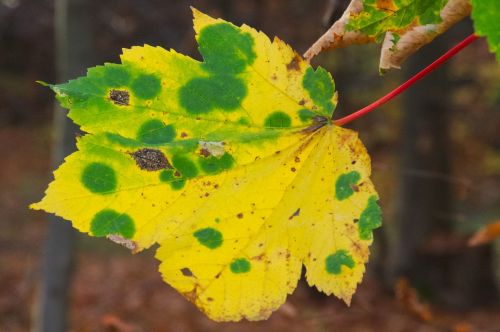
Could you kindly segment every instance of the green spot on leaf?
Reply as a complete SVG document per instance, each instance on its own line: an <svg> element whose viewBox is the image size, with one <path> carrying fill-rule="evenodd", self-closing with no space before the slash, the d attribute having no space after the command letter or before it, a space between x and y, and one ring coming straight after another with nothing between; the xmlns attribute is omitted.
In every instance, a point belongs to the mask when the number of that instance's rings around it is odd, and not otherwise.
<svg viewBox="0 0 500 332"><path fill-rule="evenodd" d="M180 180L175 180L170 183L172 189L175 190L179 190L183 188L185 186L186 180L182 179L178 179Z"/></svg>
<svg viewBox="0 0 500 332"><path fill-rule="evenodd" d="M317 115L317 114L307 109L302 109L298 111L298 113L299 117L302 122L308 122Z"/></svg>
<svg viewBox="0 0 500 332"><path fill-rule="evenodd" d="M171 142L175 138L176 134L175 128L171 125L165 125L162 121L155 119L146 122L139 128L137 136L138 140L144 143L153 144L159 144Z"/></svg>
<svg viewBox="0 0 500 332"><path fill-rule="evenodd" d="M381 226L381 209L377 203L377 199L375 196L371 196L368 201L367 206L361 215L358 223L358 227L359 235L362 240L370 240L372 237L372 230L377 228Z"/></svg>
<svg viewBox="0 0 500 332"><path fill-rule="evenodd" d="M221 246L223 242L223 237L221 232L213 228L204 228L194 232L193 235L199 242L201 244L205 246L210 249L215 249Z"/></svg>
<svg viewBox="0 0 500 332"><path fill-rule="evenodd" d="M233 273L238 274L245 273L249 272L251 268L251 264L250 263L247 259L243 258L237 258L239 259L235 259L230 265L230 269Z"/></svg>
<svg viewBox="0 0 500 332"><path fill-rule="evenodd" d="M103 75L111 87L120 87L128 85L130 81L130 74L126 67L122 65L112 64L106 64Z"/></svg>
<svg viewBox="0 0 500 332"><path fill-rule="evenodd" d="M327 273L336 275L340 274L342 270L342 266L345 266L351 269L356 265L352 257L347 250L339 250L334 253L328 256L325 261L325 268Z"/></svg>
<svg viewBox="0 0 500 332"><path fill-rule="evenodd" d="M160 181L164 182L169 183L172 189L175 190L179 190L183 188L185 186L186 180L181 177L179 177L175 176L174 171L174 170L169 169L161 172L159 176Z"/></svg>
<svg viewBox="0 0 500 332"><path fill-rule="evenodd" d="M183 86L179 91L179 102L190 114L201 114L209 112L217 108L227 111L233 111L237 109L247 94L247 90L243 80L229 75L218 75L205 78L194 78Z"/></svg>
<svg viewBox="0 0 500 332"><path fill-rule="evenodd" d="M244 125L248 125L246 126L250 125L250 120L247 118L242 117L242 119L241 117L238 121L239 124Z"/></svg>
<svg viewBox="0 0 500 332"><path fill-rule="evenodd" d="M330 74L324 69L319 66L315 72L310 66L306 71L303 80L303 86L315 104L322 108L322 110L326 115L331 116L334 109L334 104L333 106L332 100L334 93L335 88L333 80Z"/></svg>
<svg viewBox="0 0 500 332"><path fill-rule="evenodd" d="M159 78L153 75L145 74L141 74L133 81L131 87L134 94L137 98L144 99L151 99L155 97L160 93L161 89L161 83Z"/></svg>
<svg viewBox="0 0 500 332"><path fill-rule="evenodd" d="M210 174L217 174L223 171L231 168L234 164L234 160L232 156L228 153L224 153L222 156L218 157L214 156L204 157L199 157L199 164L201 168L205 173Z"/></svg>
<svg viewBox="0 0 500 332"><path fill-rule="evenodd" d="M106 165L102 163L95 162L86 166L83 171L81 176L81 180L84 186L90 191L94 193L101 194L106 194L111 192L115 190L117 184L116 173L111 167Z"/></svg>
<svg viewBox="0 0 500 332"><path fill-rule="evenodd" d="M135 226L133 221L131 217L123 213L119 213L114 210L110 209L104 209L97 213L94 217L91 223L90 231L94 236L101 237L113 234L120 235L125 238L128 239L132 238L135 232Z"/></svg>
<svg viewBox="0 0 500 332"><path fill-rule="evenodd" d="M172 163L175 169L177 169L181 174L183 178L193 178L197 176L198 174L198 170L194 162L187 157L181 155L177 155L172 157Z"/></svg>
<svg viewBox="0 0 500 332"><path fill-rule="evenodd" d="M289 115L285 113L280 111L278 111L271 113L265 120L264 126L271 128L283 128L290 127L291 125L291 119Z"/></svg>
<svg viewBox="0 0 500 332"><path fill-rule="evenodd" d="M254 42L251 35L241 31L230 23L218 23L206 27L202 29L199 35L198 41L200 53L202 54L205 62L205 66L208 71L222 73L234 74L241 73L248 65L252 64L256 57L256 55L253 49Z"/></svg>
<svg viewBox="0 0 500 332"><path fill-rule="evenodd" d="M335 189L336 189L335 193L338 200L344 200L350 197L354 193L354 189L357 183L361 177L358 171L352 171L348 173L339 176L336 182Z"/></svg>

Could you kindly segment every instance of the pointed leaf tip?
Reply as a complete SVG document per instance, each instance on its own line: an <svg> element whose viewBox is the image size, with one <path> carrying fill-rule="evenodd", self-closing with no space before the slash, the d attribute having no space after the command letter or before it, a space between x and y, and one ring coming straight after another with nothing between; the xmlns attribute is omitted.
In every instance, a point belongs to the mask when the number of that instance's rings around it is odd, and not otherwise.
<svg viewBox="0 0 500 332"><path fill-rule="evenodd" d="M44 81L38 80L35 81L35 82L45 87L49 87L52 85Z"/></svg>

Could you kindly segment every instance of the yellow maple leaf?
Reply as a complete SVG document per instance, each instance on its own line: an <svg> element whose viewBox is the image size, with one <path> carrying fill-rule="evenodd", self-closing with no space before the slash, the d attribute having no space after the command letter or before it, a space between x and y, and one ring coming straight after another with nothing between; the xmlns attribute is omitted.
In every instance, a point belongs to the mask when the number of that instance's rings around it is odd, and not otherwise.
<svg viewBox="0 0 500 332"><path fill-rule="evenodd" d="M62 105L70 109L69 115L87 134L78 140L78 151L69 156L58 170L42 201L30 206L56 214L72 222L74 227L93 236L105 236L137 252L158 243L157 258L161 261L160 270L164 279L213 319L219 321L265 319L285 301L287 295L293 291L301 274L302 263L306 266L308 282L327 294L334 294L348 303L363 275L372 239L372 229L379 227L381 220L376 193L370 180L370 162L368 154L354 132L331 124L332 114L336 104L335 86L331 77L323 68L314 70L287 45L277 38L273 41L248 26L237 27L220 19L214 19L194 10L194 24L203 62L157 47L145 46L123 51L122 64L110 64L90 69L87 76L59 85L51 86Z"/></svg>

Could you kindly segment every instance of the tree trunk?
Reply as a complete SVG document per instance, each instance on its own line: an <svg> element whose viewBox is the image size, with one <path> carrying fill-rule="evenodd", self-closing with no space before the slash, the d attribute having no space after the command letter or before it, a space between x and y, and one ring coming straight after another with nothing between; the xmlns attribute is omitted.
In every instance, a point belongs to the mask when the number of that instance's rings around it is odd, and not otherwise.
<svg viewBox="0 0 500 332"><path fill-rule="evenodd" d="M445 262L437 262L434 257L429 257L420 253L425 241L435 232L448 232L450 224L448 219L442 217L451 215L451 189L449 183L437 177L417 176L421 174L441 174L445 175L450 173L448 130L448 115L447 96L450 91L450 84L446 82L447 65L444 65L424 81L418 83L405 93L404 101L402 130L403 134L401 160L400 200L397 215L399 226L399 233L395 252L396 256L394 272L397 277L405 276L411 279L414 285L432 292L439 291L440 282L431 279L438 278L445 272L439 269L446 269ZM447 47L447 43L439 42L425 48L408 60L406 64L406 76L409 77L439 56Z"/></svg>
<svg viewBox="0 0 500 332"><path fill-rule="evenodd" d="M39 297L38 318L34 326L34 331L45 332L60 332L67 331L67 302L74 258L75 244L77 232L72 228L71 224L52 214L49 218L48 234L46 239L41 286ZM56 0L55 5L55 23L57 80L61 82L82 75L91 62L89 2L85 0ZM54 117L53 166L57 167L61 164L66 156L75 150L75 137L78 132L78 127L67 118L65 112L56 105Z"/></svg>

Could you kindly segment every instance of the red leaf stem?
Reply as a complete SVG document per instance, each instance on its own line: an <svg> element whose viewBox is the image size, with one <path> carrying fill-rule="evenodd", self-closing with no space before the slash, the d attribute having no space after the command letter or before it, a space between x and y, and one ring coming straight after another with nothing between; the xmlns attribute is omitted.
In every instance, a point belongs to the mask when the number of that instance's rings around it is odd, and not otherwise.
<svg viewBox="0 0 500 332"><path fill-rule="evenodd" d="M340 126L344 125L374 110L380 106L386 103L407 89L415 83L437 68L442 64L451 58L474 41L479 38L476 34L472 34L466 38L452 48L428 66L412 77L404 83L378 100L363 108L349 115L337 120L334 120L333 123Z"/></svg>

